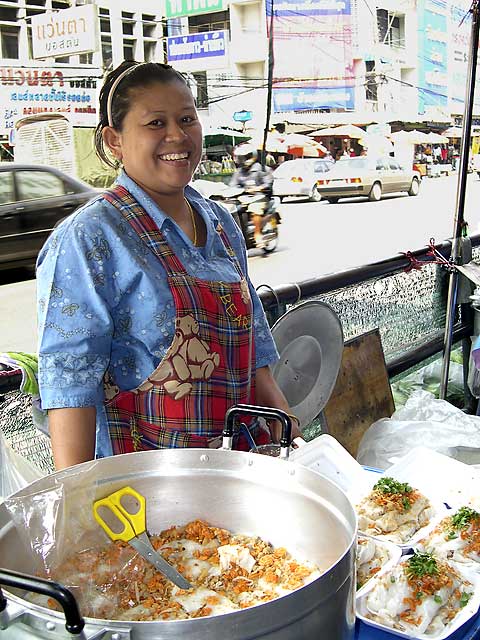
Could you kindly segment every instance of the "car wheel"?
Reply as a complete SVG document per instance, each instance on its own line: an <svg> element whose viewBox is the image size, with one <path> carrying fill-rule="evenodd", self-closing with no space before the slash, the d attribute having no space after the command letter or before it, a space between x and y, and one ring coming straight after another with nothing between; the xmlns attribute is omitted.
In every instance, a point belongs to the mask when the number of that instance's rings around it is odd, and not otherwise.
<svg viewBox="0 0 480 640"><path fill-rule="evenodd" d="M368 197L370 201L374 202L378 202L381 198L382 194L382 191L381 184L377 182L375 183L374 183L372 187Z"/></svg>
<svg viewBox="0 0 480 640"><path fill-rule="evenodd" d="M338 197L329 197L327 199L330 204L334 204L338 203L339 199Z"/></svg>
<svg viewBox="0 0 480 640"><path fill-rule="evenodd" d="M310 200L313 202L320 202L322 198L321 194L318 189L316 184L312 188L310 195Z"/></svg>
<svg viewBox="0 0 480 640"><path fill-rule="evenodd" d="M420 186L419 181L415 178L413 178L412 181L410 188L408 191L408 195L411 196L417 196L419 192L420 188Z"/></svg>

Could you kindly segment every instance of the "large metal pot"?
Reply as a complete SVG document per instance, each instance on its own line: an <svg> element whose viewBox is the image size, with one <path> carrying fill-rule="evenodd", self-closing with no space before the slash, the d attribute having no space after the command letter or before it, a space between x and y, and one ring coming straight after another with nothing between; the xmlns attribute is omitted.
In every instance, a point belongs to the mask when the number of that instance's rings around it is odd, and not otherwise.
<svg viewBox="0 0 480 640"><path fill-rule="evenodd" d="M258 535L276 545L287 547L292 553L328 568L323 575L308 585L284 597L252 608L219 616L189 620L128 623L87 618L82 634L73 636L65 630L65 617L24 599L25 592L3 590L7 600L7 607L0 616L1 640L32 638L66 638L79 637L98 640L170 640L184 638L191 640L219 639L242 640L261 638L265 640L309 639L347 640L353 638L355 574L354 567L356 517L353 507L343 492L328 479L308 469L287 461L259 455L225 450L171 449L128 454L87 463L47 476L15 494L16 498L54 488L71 477L75 479L69 497L77 509L93 520L91 502L85 496L100 498L128 484L143 494L147 500L147 526L153 532L198 518L236 532ZM34 574L34 568L28 554L22 549L10 512L0 504L0 568Z"/></svg>

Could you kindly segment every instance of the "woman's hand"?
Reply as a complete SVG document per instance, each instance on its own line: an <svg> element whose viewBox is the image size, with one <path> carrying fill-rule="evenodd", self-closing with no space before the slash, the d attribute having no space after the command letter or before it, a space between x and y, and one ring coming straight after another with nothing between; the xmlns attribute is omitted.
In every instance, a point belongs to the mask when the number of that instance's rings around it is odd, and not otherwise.
<svg viewBox="0 0 480 640"><path fill-rule="evenodd" d="M255 386L256 392L256 396L255 400L256 404L261 406L275 408L282 410L288 414L291 414L291 410L285 397L272 375L270 368L268 366L256 369L256 382ZM281 437L281 424L276 420L274 421L269 421L269 427L273 442L279 442ZM291 434L292 440L297 437L301 437L301 433L298 422L292 419L292 430Z"/></svg>
<svg viewBox="0 0 480 640"><path fill-rule="evenodd" d="M96 407L85 407L83 408L67 408L49 409L48 414L49 429L55 466L57 470L63 469L86 461L93 460L95 456L96 424Z"/></svg>

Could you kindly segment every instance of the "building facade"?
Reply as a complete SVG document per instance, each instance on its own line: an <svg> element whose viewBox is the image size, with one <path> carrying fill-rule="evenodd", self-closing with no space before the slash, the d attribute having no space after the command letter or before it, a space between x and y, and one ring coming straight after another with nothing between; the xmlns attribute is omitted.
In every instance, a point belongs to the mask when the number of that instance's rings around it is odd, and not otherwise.
<svg viewBox="0 0 480 640"><path fill-rule="evenodd" d="M11 141L16 121L21 117L54 111L67 114L75 126L91 127L96 125L98 89L104 72L126 59L168 61L188 76L205 126L242 126L260 131L265 125L270 34L274 55L273 122L285 120L323 124L380 122L384 121L449 123L463 113L470 31L469 0L255 0L136 0L96 0L1 0L0 5L0 141ZM32 21L40 14L94 3L97 10L93 51L39 59L33 58Z"/></svg>

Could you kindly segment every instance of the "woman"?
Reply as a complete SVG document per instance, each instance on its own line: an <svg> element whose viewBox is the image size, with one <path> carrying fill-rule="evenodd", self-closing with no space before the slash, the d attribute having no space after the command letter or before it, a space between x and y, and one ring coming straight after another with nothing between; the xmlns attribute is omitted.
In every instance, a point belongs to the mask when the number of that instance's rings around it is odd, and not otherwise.
<svg viewBox="0 0 480 640"><path fill-rule="evenodd" d="M40 254L37 267L39 319L39 382L43 408L48 410L54 461L59 469L101 456L160 447L217 446L227 408L240 402L290 410L268 367L278 356L259 300L247 276L246 251L240 232L225 209L202 197L188 185L202 155L202 131L191 92L183 76L167 65L127 61L108 75L100 94L100 119L96 134L96 153L110 165L119 163L123 168L114 188L79 209L55 230ZM279 436L255 425L251 430L258 444ZM237 447L248 448L240 435Z"/></svg>

